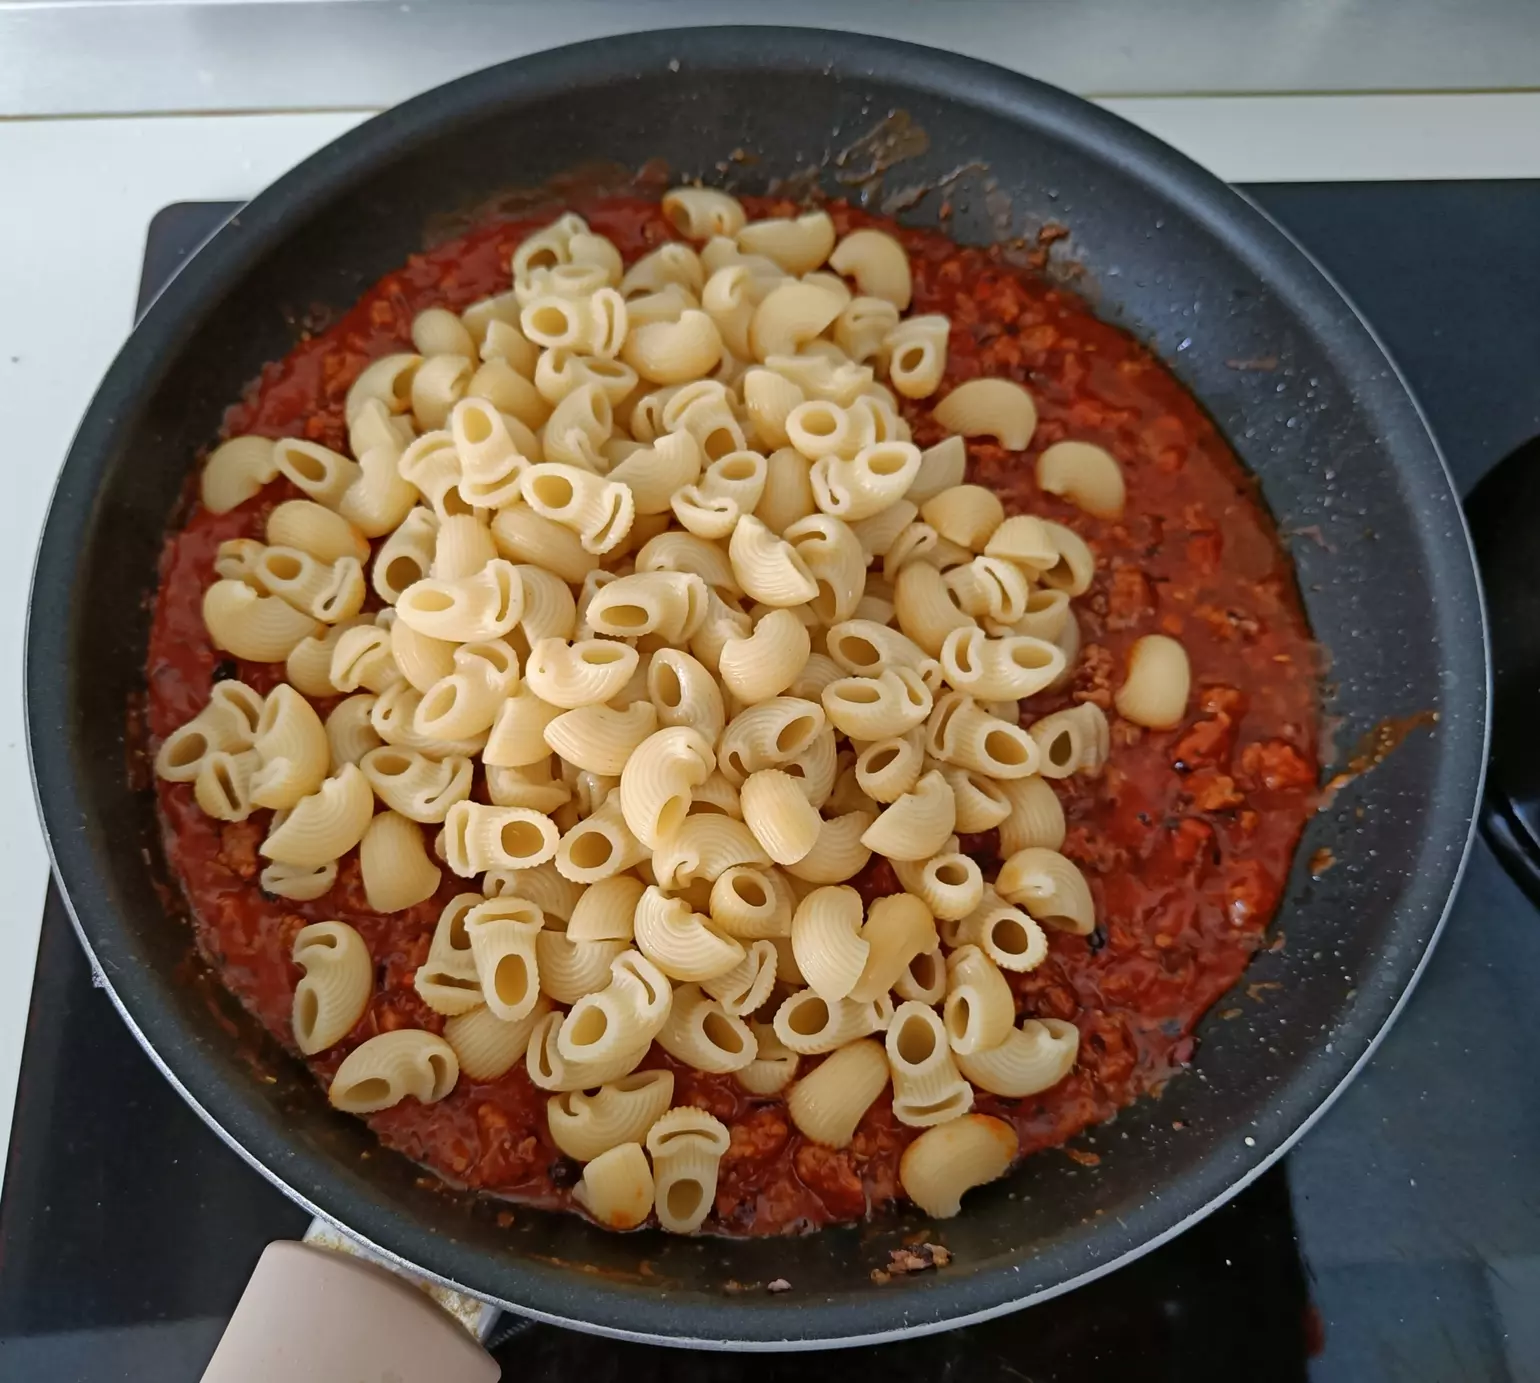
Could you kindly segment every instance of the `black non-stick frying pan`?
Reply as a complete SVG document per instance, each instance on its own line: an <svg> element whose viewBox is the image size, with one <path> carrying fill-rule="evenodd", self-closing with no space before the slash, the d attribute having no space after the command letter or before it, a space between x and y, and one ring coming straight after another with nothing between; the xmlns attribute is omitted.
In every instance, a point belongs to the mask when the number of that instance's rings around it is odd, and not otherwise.
<svg viewBox="0 0 1540 1383"><path fill-rule="evenodd" d="M730 28L624 36L524 58L437 89L350 132L256 198L166 288L112 366L78 432L52 504L37 567L28 639L27 694L32 763L55 865L83 939L126 1019L170 1079L228 1142L293 1197L388 1255L529 1315L606 1333L705 1346L793 1347L889 1338L979 1319L1056 1295L1162 1242L1242 1187L1291 1145L1366 1058L1420 971L1464 862L1483 773L1488 679L1480 591L1452 484L1413 400L1368 328L1310 259L1244 199L1168 148L1081 100L985 64L884 40L816 31ZM1435 711L1438 720L1334 795L1308 831L1276 925L1283 946L1259 956L1245 978L1266 1001L1237 997L1243 1019L1204 1024L1194 1070L1096 1134L1097 1168L1053 1154L1035 1157L934 1232L956 1255L948 1269L876 1286L869 1271L923 1221L911 1215L805 1238L750 1242L604 1233L576 1218L517 1209L511 1228L496 1223L497 1205L423 1183L418 1167L381 1149L362 1123L330 1110L317 1084L197 974L160 847L152 792L128 777L124 726L141 677L157 555L190 467L246 381L295 342L299 316L316 305L343 308L421 245L430 222L599 159L635 167L660 156L676 172L752 191L811 167L828 193L849 193L831 156L898 111L929 139L888 181L920 186L977 163L987 172L953 190L955 238L983 242L1061 222L1096 309L1150 345L1202 401L1253 472L1293 551L1310 620L1330 659L1323 696L1343 747L1391 719ZM1339 864L1315 879L1302 862L1325 844ZM933 224L939 198L929 196L904 218ZM790 1292L726 1290L781 1277Z"/></svg>

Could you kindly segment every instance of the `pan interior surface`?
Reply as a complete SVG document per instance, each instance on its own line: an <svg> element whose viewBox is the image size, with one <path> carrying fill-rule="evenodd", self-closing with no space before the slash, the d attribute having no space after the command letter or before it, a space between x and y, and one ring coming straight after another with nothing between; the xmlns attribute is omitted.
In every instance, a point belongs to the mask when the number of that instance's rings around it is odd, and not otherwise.
<svg viewBox="0 0 1540 1383"><path fill-rule="evenodd" d="M28 716L35 775L56 865L80 930L127 1017L186 1095L264 1173L382 1250L512 1308L586 1329L684 1344L778 1348L857 1342L957 1324L1061 1292L1171 1235L1275 1159L1362 1060L1414 980L1463 863L1485 755L1486 655L1474 568L1449 480L1413 402L1370 333L1312 263L1245 201L1165 147L1076 99L983 64L885 41L816 31L723 29L626 36L523 59L436 90L349 133L260 196L169 285L112 368L79 431L56 494L38 564L29 631ZM1337 794L1308 830L1274 930L1284 944L1259 956L1243 980L1239 1019L1205 1022L1195 1070L1082 1141L1102 1159L1093 1169L1051 1152L969 1198L961 1217L929 1229L955 1256L948 1270L874 1286L869 1272L926 1222L914 1214L802 1239L736 1241L607 1234L577 1219L515 1208L511 1227L496 1223L503 1206L435 1186L346 1115L207 978L188 981L190 938L163 862L152 794L126 771L125 711L143 691L142 668L158 554L194 457L262 364L287 353L306 314L343 308L417 249L440 218L601 160L636 168L662 157L672 172L754 193L810 169L827 195L850 195L893 148L883 133L904 126L904 160L886 175L886 189L936 184L968 164L988 173L955 185L949 235L979 244L1062 224L1092 304L1170 363L1255 474L1294 554L1313 631L1330 656L1326 710L1344 746L1387 718L1436 713L1438 722ZM1303 862L1328 845L1340 866L1314 879ZM938 195L902 213L913 224L937 224Z"/></svg>

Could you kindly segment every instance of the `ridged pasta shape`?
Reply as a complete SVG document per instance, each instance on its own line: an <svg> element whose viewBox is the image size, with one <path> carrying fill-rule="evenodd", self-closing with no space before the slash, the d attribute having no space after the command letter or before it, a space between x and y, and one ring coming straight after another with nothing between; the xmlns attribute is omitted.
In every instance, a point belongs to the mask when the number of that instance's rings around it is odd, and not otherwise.
<svg viewBox="0 0 1540 1383"><path fill-rule="evenodd" d="M676 187L667 192L662 199L662 213L680 234L689 240L704 241L716 236L734 237L748 221L743 208L736 198L717 189L698 187Z"/></svg>
<svg viewBox="0 0 1540 1383"><path fill-rule="evenodd" d="M1001 971L975 944L959 946L947 958L948 977L944 1016L949 1043L955 1052L966 1054L996 1046L1005 1039L1014 1021L1014 997Z"/></svg>
<svg viewBox="0 0 1540 1383"><path fill-rule="evenodd" d="M441 824L455 804L468 799L473 781L473 768L470 759L451 755L437 761L420 752L385 745L365 753L359 761L359 767L373 792L393 811L415 822Z"/></svg>
<svg viewBox="0 0 1540 1383"><path fill-rule="evenodd" d="M793 697L774 697L744 709L730 721L723 733L719 744L718 763L724 775L738 787L752 773L786 764L802 755L825 730L827 718L823 707L817 703Z"/></svg>
<svg viewBox="0 0 1540 1383"><path fill-rule="evenodd" d="M550 755L534 763L517 767L501 767L484 763L488 795L493 805L526 808L550 814L571 801L574 795L571 787L553 776Z"/></svg>
<svg viewBox="0 0 1540 1383"><path fill-rule="evenodd" d="M630 942L634 935L634 920L636 909L647 887L640 879L627 875L618 875L593 885L582 891L573 909L567 928L567 936L574 941L622 940Z"/></svg>
<svg viewBox="0 0 1540 1383"><path fill-rule="evenodd" d="M868 949L865 963L849 996L860 1003L881 1000L894 986L917 956L933 950L937 944L937 931L931 912L921 899L905 893L886 896L873 900L860 936Z"/></svg>
<svg viewBox="0 0 1540 1383"><path fill-rule="evenodd" d="M902 735L878 739L867 743L855 760L856 781L865 795L876 803L891 803L912 790L918 781L924 765L923 734L918 730L912 730Z"/></svg>
<svg viewBox="0 0 1540 1383"><path fill-rule="evenodd" d="M907 1146L900 1162L899 1178L906 1194L924 1213L940 1220L958 1215L963 1193L1003 1176L1017 1156L1020 1144L1013 1128L1003 1120L971 1112L927 1130Z"/></svg>
<svg viewBox="0 0 1540 1383"><path fill-rule="evenodd" d="M774 1032L785 1048L799 1055L815 1055L835 1050L872 1033L885 1030L894 1011L888 998L862 1003L847 998L829 1002L809 988L790 994L776 1010L773 1021Z"/></svg>
<svg viewBox="0 0 1540 1383"><path fill-rule="evenodd" d="M507 897L476 903L464 912L463 927L470 946L485 1003L493 1014L510 1022L530 1015L540 995L540 978L537 955L537 939L544 923L539 908L521 899Z"/></svg>
<svg viewBox="0 0 1540 1383"><path fill-rule="evenodd" d="M913 790L902 795L883 810L862 836L862 843L875 852L894 860L918 861L930 858L942 848L956 827L956 805L952 788L940 772L932 770L921 777Z"/></svg>
<svg viewBox="0 0 1540 1383"><path fill-rule="evenodd" d="M980 1089L1005 1098L1023 1098L1050 1089L1064 1079L1073 1068L1078 1055L1079 1031L1074 1024L1063 1020L1027 1018L1012 1031L1003 1043L987 1050L956 1057L957 1064L965 1077Z"/></svg>
<svg viewBox="0 0 1540 1383"><path fill-rule="evenodd" d="M772 940L756 940L748 946L743 960L730 970L701 982L701 986L705 993L721 1004L723 1011L730 1017L743 1018L761 1008L769 999L775 983L777 968L777 950Z"/></svg>
<svg viewBox="0 0 1540 1383"><path fill-rule="evenodd" d="M1040 777L1034 776L996 784L1011 804L1011 810L1000 826L1000 851L1007 856L1033 846L1058 850L1066 835L1066 825L1062 806L1051 786Z"/></svg>
<svg viewBox="0 0 1540 1383"><path fill-rule="evenodd" d="M612 796L597 812L570 827L562 836L555 855L556 867L564 877L576 883L593 884L629 869L645 860L650 852L627 827L619 802Z"/></svg>
<svg viewBox="0 0 1540 1383"><path fill-rule="evenodd" d="M1126 497L1126 487L1122 471L1117 461L1106 449L1089 442L1066 440L1049 445L1038 458L1036 472L1039 489L1066 499L1088 514L1104 520L1117 520L1122 516Z"/></svg>
<svg viewBox="0 0 1540 1383"><path fill-rule="evenodd" d="M943 643L938 661L950 686L986 701L1023 699L1034 695L1050 687L1066 669L1066 655L1052 643L1039 638L1016 634L991 639L978 627L959 627L950 631Z"/></svg>
<svg viewBox="0 0 1540 1383"><path fill-rule="evenodd" d="M304 797L292 808L275 817L268 836L258 848L261 856L290 866L314 867L333 862L360 842L373 816L374 795L358 766L344 765L336 775L324 780L316 792Z"/></svg>
<svg viewBox="0 0 1540 1383"><path fill-rule="evenodd" d="M449 1044L442 1038L420 1029L398 1029L373 1036L349 1053L335 1073L328 1090L328 1098L334 1107L349 1113L365 1114L391 1107L410 1097L424 1104L435 1103L451 1092L459 1076L458 1060Z"/></svg>
<svg viewBox="0 0 1540 1383"><path fill-rule="evenodd" d="M527 869L551 859L556 853L561 835L549 816L528 809L487 806L464 799L451 806L445 818L444 857L452 872L468 878L489 869Z"/></svg>
<svg viewBox="0 0 1540 1383"><path fill-rule="evenodd" d="M720 1002L707 996L697 984L677 985L668 1017L657 1035L657 1043L671 1055L695 1069L715 1074L728 1074L747 1066L757 1054L757 1042L746 1022L727 1013Z"/></svg>
<svg viewBox="0 0 1540 1383"><path fill-rule="evenodd" d="M227 440L214 449L204 464L200 477L200 497L204 507L212 513L224 514L254 496L279 475L271 439L252 436L242 436Z"/></svg>
<svg viewBox="0 0 1540 1383"><path fill-rule="evenodd" d="M547 1102L547 1124L553 1141L564 1154L580 1162L589 1162L622 1143L640 1144L653 1124L667 1111L673 1099L674 1077L670 1071L653 1070L631 1073L592 1092L569 1092L551 1097Z"/></svg>
<svg viewBox="0 0 1540 1383"><path fill-rule="evenodd" d="M1011 814L1012 804L1001 785L977 772L950 765L939 770L952 789L956 811L956 830L963 833L977 833L994 829Z"/></svg>
<svg viewBox="0 0 1540 1383"><path fill-rule="evenodd" d="M350 427L371 399L380 402L391 415L401 414L409 408L412 377L421 363L423 357L415 353L395 353L372 361L362 370L348 390L345 401L345 416Z"/></svg>
<svg viewBox="0 0 1540 1383"><path fill-rule="evenodd" d="M817 841L812 849L799 860L785 867L788 873L805 882L815 884L838 883L855 876L866 864L872 852L860 839L875 819L876 813L858 810L823 820Z"/></svg>
<svg viewBox="0 0 1540 1383"><path fill-rule="evenodd" d="M316 443L300 439L288 438L274 442L272 457L278 473L316 502L330 508L335 508L350 485L359 477L360 468L354 460Z"/></svg>
<svg viewBox="0 0 1540 1383"><path fill-rule="evenodd" d="M874 676L856 676L839 679L825 686L820 701L831 725L854 740L871 741L902 735L924 724L934 708L934 697L919 672L909 666L887 666Z"/></svg>
<svg viewBox="0 0 1540 1383"><path fill-rule="evenodd" d="M1123 718L1150 729L1171 729L1180 724L1185 715L1191 680L1189 660L1181 643L1167 635L1143 635L1129 648L1125 679L1114 695L1114 704Z"/></svg>
<svg viewBox="0 0 1540 1383"><path fill-rule="evenodd" d="M394 605L406 589L428 576L432 564L439 520L429 508L413 507L376 552L372 572L372 583L376 592L386 604Z"/></svg>
<svg viewBox="0 0 1540 1383"><path fill-rule="evenodd" d="M806 894L794 911L790 937L798 968L810 988L821 998L832 1003L848 997L864 973L871 945L862 935L863 911L860 893L849 887L819 887Z"/></svg>
<svg viewBox="0 0 1540 1383"><path fill-rule="evenodd" d="M331 667L336 646L344 633L353 628L366 626L373 622L361 615L322 628L314 635L303 640L292 649L285 661L285 678L294 689L311 699L327 699L336 695L340 689L331 681Z"/></svg>
<svg viewBox="0 0 1540 1383"><path fill-rule="evenodd" d="M805 857L817 842L821 824L819 812L808 800L797 780L780 769L765 769L752 774L743 782L740 792L740 804L743 820L772 861L778 864L792 864Z"/></svg>
<svg viewBox="0 0 1540 1383"><path fill-rule="evenodd" d="M919 471L920 450L908 441L884 440L863 445L850 456L827 454L814 461L809 475L815 500L821 511L849 522L869 519L902 500Z"/></svg>
<svg viewBox="0 0 1540 1383"><path fill-rule="evenodd" d="M853 1042L833 1052L813 1070L801 1076L787 1093L787 1112L799 1131L812 1142L835 1148L848 1147L863 1116L889 1083L889 1064L881 1044L868 1038Z"/></svg>
<svg viewBox="0 0 1540 1383"><path fill-rule="evenodd" d="M750 598L775 607L789 607L811 601L818 593L818 586L805 561L791 544L778 537L755 515L744 515L734 528L729 544L729 556L735 581Z"/></svg>
<svg viewBox="0 0 1540 1383"><path fill-rule="evenodd" d="M335 884L338 872L337 861L331 861L319 866L309 867L291 866L272 862L259 871L258 881L264 892L296 901L313 901L328 894Z"/></svg>
<svg viewBox="0 0 1540 1383"><path fill-rule="evenodd" d="M442 1036L455 1052L462 1075L476 1081L491 1081L499 1079L515 1066L525 1055L534 1029L552 1010L543 995L524 1018L513 1020L502 1019L484 1004L447 1018Z"/></svg>
<svg viewBox="0 0 1540 1383"><path fill-rule="evenodd" d="M556 1052L561 1059L587 1065L610 1061L633 1051L644 1052L668 1018L674 992L668 978L641 953L627 949L610 963L610 981L605 987L580 997L575 1003L562 1030L556 1037Z"/></svg>
<svg viewBox="0 0 1540 1383"><path fill-rule="evenodd" d="M731 1142L727 1126L705 1111L690 1106L671 1109L650 1128L645 1144L651 1159L656 1186L655 1211L660 1228L671 1233L690 1233L697 1229L714 1207L719 1165Z"/></svg>
<svg viewBox="0 0 1540 1383"><path fill-rule="evenodd" d="M574 1060L563 1055L560 1049L561 1034L575 1022L572 1018L557 1011L549 1014L537 1023L531 1034L526 1053L526 1070L531 1080L538 1088L553 1092L592 1089L634 1071L647 1052L650 1042L636 1047L610 1049L590 1060Z"/></svg>
<svg viewBox="0 0 1540 1383"><path fill-rule="evenodd" d="M1037 411L1030 393L1021 385L1009 380L982 378L968 381L956 387L934 407L933 416L942 427L966 437L982 435L992 436L1007 450L1020 451L1028 446L1036 426Z"/></svg>
<svg viewBox="0 0 1540 1383"><path fill-rule="evenodd" d="M295 936L291 953L293 961L304 971L294 993L291 1022L295 1044L304 1055L314 1055L336 1044L352 1030L367 1010L373 987L374 967L366 945L355 929L339 921L326 921L305 926Z"/></svg>
<svg viewBox="0 0 1540 1383"><path fill-rule="evenodd" d="M512 648L499 638L461 644L452 655L453 672L433 683L421 696L412 716L415 732L426 739L448 741L467 739L487 733L495 722L502 706L518 684L518 659Z"/></svg>
<svg viewBox="0 0 1540 1383"><path fill-rule="evenodd" d="M421 634L452 642L467 642L501 638L517 626L523 610L522 586L516 566L500 557L488 563L478 574L452 581L441 581L430 578L418 581L402 592L396 603L397 616Z"/></svg>
<svg viewBox="0 0 1540 1383"><path fill-rule="evenodd" d="M394 811L376 814L360 841L360 871L369 908L380 913L393 913L406 910L434 896L443 874L429 858L421 829L416 822Z"/></svg>
<svg viewBox="0 0 1540 1383"><path fill-rule="evenodd" d="M1036 920L1046 926L1084 936L1094 930L1096 920L1094 902L1084 875L1074 863L1055 850L1034 847L1021 850L1010 856L1002 866L995 887L1002 898L1021 905Z"/></svg>
<svg viewBox="0 0 1540 1383"><path fill-rule="evenodd" d="M523 502L501 508L492 516L491 527L494 543L503 557L517 564L531 564L542 568L570 583L580 583L589 572L598 569L599 557L585 549L579 536L575 531L542 515Z"/></svg>
<svg viewBox="0 0 1540 1383"><path fill-rule="evenodd" d="M939 945L933 949L914 957L895 982L893 991L901 1000L914 1000L933 1007L944 1002L947 984L947 977L944 953Z"/></svg>
<svg viewBox="0 0 1540 1383"><path fill-rule="evenodd" d="M1047 942L1040 926L1028 913L1004 899L994 890L987 890L979 906L962 924L962 933L1003 971L1026 972L1034 969L1046 959L1048 952Z"/></svg>
<svg viewBox="0 0 1540 1383"><path fill-rule="evenodd" d="M910 399L926 398L935 393L945 373L950 324L946 317L934 313L906 318L889 331L882 344L882 353L886 356L889 383L896 392ZM960 431L950 423L943 423L949 430Z"/></svg>
<svg viewBox="0 0 1540 1383"><path fill-rule="evenodd" d="M483 880L483 893L489 898L512 896L534 904L540 908L548 923L554 918L566 922L573 914L584 893L584 887L564 878L551 861L531 868L488 871Z"/></svg>
<svg viewBox="0 0 1540 1383"><path fill-rule="evenodd" d="M1094 775L1100 772L1106 761L1110 748L1110 732L1104 711L1093 703L1087 702L1040 718L1029 727L1029 733L1039 752L1038 770L1044 778L1064 778L1076 773Z"/></svg>
<svg viewBox="0 0 1540 1383"><path fill-rule="evenodd" d="M265 532L267 545L302 551L323 564L330 564L349 556L360 563L369 557L369 545L365 537L341 515L312 501L292 500L276 505L268 516Z"/></svg>
<svg viewBox="0 0 1540 1383"><path fill-rule="evenodd" d="M607 1149L587 1164L573 1192L574 1199L601 1226L620 1231L634 1229L643 1224L653 1209L655 1194L654 1178L646 1153L639 1142L627 1141Z"/></svg>
<svg viewBox="0 0 1540 1383"><path fill-rule="evenodd" d="M713 929L719 933L744 941L790 936L793 913L792 899L789 890L778 886L776 872L755 866L739 865L727 869L711 885L709 908Z"/></svg>
<svg viewBox="0 0 1540 1383"><path fill-rule="evenodd" d="M709 741L699 731L683 724L663 728L641 740L620 771L619 806L630 833L648 849L656 849L682 827L689 813L694 791L710 777L717 763Z"/></svg>
<svg viewBox="0 0 1540 1383"><path fill-rule="evenodd" d="M657 728L657 714L650 702L637 701L621 712L604 705L589 705L562 713L546 725L544 735L547 745L568 763L579 769L602 775L620 775L636 751Z"/></svg>
<svg viewBox="0 0 1540 1383"><path fill-rule="evenodd" d="M1025 777L1038 771L1042 754L1035 739L1019 726L990 715L979 707L972 697L960 692L947 692L936 700L935 707L926 725L926 749L933 757L997 780L1007 780Z"/></svg>
<svg viewBox="0 0 1540 1383"><path fill-rule="evenodd" d="M548 704L567 710L611 700L621 692L636 671L640 660L637 651L628 645L607 639L584 639L568 644L563 640L551 638L542 640L532 648L525 665L524 680L530 691Z"/></svg>
<svg viewBox="0 0 1540 1383"><path fill-rule="evenodd" d="M321 624L312 616L297 609L278 596L263 594L243 581L226 579L214 582L205 592L202 605L202 617L212 642L218 648L244 660L274 663L283 662L300 642L319 633Z"/></svg>
<svg viewBox="0 0 1540 1383"><path fill-rule="evenodd" d="M561 931L546 926L535 939L541 990L558 1003L573 1004L586 995L597 992L609 984L611 963L629 947L625 940L578 941Z"/></svg>
<svg viewBox="0 0 1540 1383"><path fill-rule="evenodd" d="M938 657L949 634L955 629L974 627L978 622L961 609L938 568L926 561L913 561L898 570L894 586L895 615L902 633L933 659Z"/></svg>
<svg viewBox="0 0 1540 1383"><path fill-rule="evenodd" d="M772 861L744 822L714 813L688 816L678 829L663 838L653 852L652 868L658 884L664 889L681 890L696 882L712 883L729 868L739 865L769 866Z"/></svg>
<svg viewBox="0 0 1540 1383"><path fill-rule="evenodd" d="M252 749L265 705L263 696L244 683L233 679L215 684L204 709L166 737L156 755L155 770L159 777L172 782L191 782L196 778L203 762L214 752L238 754Z"/></svg>
<svg viewBox="0 0 1540 1383"><path fill-rule="evenodd" d="M1063 525L1049 521L1043 521L1043 526L1055 548L1057 557L1053 565L1039 573L1039 578L1044 585L1064 591L1072 598L1084 594L1089 588L1095 572L1095 558L1088 544L1073 530Z"/></svg>
<svg viewBox="0 0 1540 1383"><path fill-rule="evenodd" d="M974 1090L959 1073L941 1017L933 1009L920 1001L907 1001L897 1007L885 1037L886 1059L891 1071L894 1090L893 1112L898 1121L912 1127L931 1127L959 1117L973 1108Z"/></svg>
<svg viewBox="0 0 1540 1383"><path fill-rule="evenodd" d="M773 1026L767 1022L754 1021L749 1024L757 1043L757 1053L754 1061L733 1073L735 1081L749 1093L767 1097L782 1092L796 1077L800 1060L797 1054L784 1046L776 1035Z"/></svg>

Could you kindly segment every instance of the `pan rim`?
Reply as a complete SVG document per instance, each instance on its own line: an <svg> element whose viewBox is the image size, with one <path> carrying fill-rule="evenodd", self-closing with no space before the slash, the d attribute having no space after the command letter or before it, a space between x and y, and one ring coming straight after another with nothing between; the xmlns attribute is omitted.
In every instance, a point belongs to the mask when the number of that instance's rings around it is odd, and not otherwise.
<svg viewBox="0 0 1540 1383"><path fill-rule="evenodd" d="M222 1075L189 1038L176 1009L161 1002L147 975L113 974L114 911L92 883L93 856L70 839L83 807L69 774L69 727L50 722L42 707L59 703L67 646L65 621L38 620L39 591L69 589L74 556L119 414L149 387L156 360L175 351L177 332L281 234L413 145L501 105L526 104L565 87L658 72L674 59L695 67L757 65L803 72L827 67L854 80L878 57L892 81L1062 137L1089 158L1113 163L1200 221L1259 277L1293 276L1298 295L1351 312L1356 351L1391 373L1377 390L1377 407L1409 410L1434 471L1442 473L1480 601L1473 554L1447 467L1410 389L1371 328L1316 262L1252 204L1180 154L1103 110L1024 76L939 50L838 31L727 26L633 34L572 45L489 68L426 93L349 131L262 192L188 262L152 304L90 405L58 480L37 558L27 624L25 673L29 762L53 867L73 923L109 996L158 1067L223 1141L290 1197L395 1262L535 1319L616 1338L701 1348L768 1350L827 1348L926 1334L990 1318L1070 1291L1154 1249L1229 1199L1280 1158L1331 1105L1373 1052L1412 992L1443 927L1472 847L1489 731L1490 669L1484 615L1480 623L1482 693L1444 753L1479 753L1463 839L1443 904L1393 1002L1360 996L1346 1011L1353 1052L1311 1053L1283 1085L1253 1149L1217 1147L1176 1190L1132 1222L1156 1221L1157 1230L1129 1229L1105 1256L1055 1247L1086 1266L1033 1289L1028 1259L963 1278L933 1277L911 1290L818 1301L733 1298L677 1301L510 1256L502 1271L514 1300L477 1290L462 1280L483 1252L422 1234L409 1257L391 1244L412 1237L400 1211L352 1191L333 1160L318 1150L287 1147L281 1171L254 1150L271 1142L270 1110ZM714 1334L698 1333L705 1313Z"/></svg>

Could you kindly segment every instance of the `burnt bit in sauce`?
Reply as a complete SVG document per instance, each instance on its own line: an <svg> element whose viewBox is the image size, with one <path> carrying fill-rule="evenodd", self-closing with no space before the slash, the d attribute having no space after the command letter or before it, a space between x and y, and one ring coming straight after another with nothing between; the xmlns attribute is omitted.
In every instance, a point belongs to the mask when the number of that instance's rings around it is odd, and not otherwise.
<svg viewBox="0 0 1540 1383"><path fill-rule="evenodd" d="M1318 714L1314 657L1290 566L1252 484L1201 407L1140 344L1093 315L1084 299L993 248L960 247L933 231L901 229L848 205L830 205L838 229L881 224L901 238L914 265L914 313L945 313L952 325L944 387L987 374L1025 382L1038 404L1039 426L1027 452L971 441L970 479L995 489L1009 512L1033 512L1076 528L1098 554L1098 574L1082 616L1085 657L1069 686L1023 704L1024 719L1087 700L1107 706L1133 639L1158 630L1183 640L1195 675L1190 715L1176 730L1135 733L1113 717L1115 751L1101 777L1055 783L1068 820L1064 851L1085 870L1101 921L1094 940L1052 932L1047 960L1033 973L1010 976L1020 1015L1070 1019L1082 1033L1079 1064L1056 1088L1018 1101L980 1093L975 1109L1011 1121L1025 1153L1060 1144L1160 1085L1190 1061L1198 1018L1240 978L1276 909L1298 837L1318 798ZM238 825L215 822L197 810L190 785L157 783L167 857L189 900L198 944L224 984L291 1053L290 1008L299 972L289 958L293 934L309 921L337 918L360 930L381 977L367 1012L345 1040L307 1064L326 1083L350 1048L375 1033L405 1026L443 1028L411 987L442 906L466 884L447 875L436 898L391 916L369 910L353 853L343 859L333 892L311 903L263 897L255 879L267 812ZM343 399L367 361L407 347L412 316L432 304L457 309L510 287L509 260L520 239L546 221L517 208L455 233L385 277L336 322L266 368L226 418L226 431L346 445ZM897 1122L887 1093L864 1115L849 1149L825 1150L800 1137L780 1100L749 1095L730 1078L685 1070L656 1047L644 1064L676 1071L676 1101L710 1108L731 1130L710 1230L730 1234L800 1233L878 1210L899 1195L898 1159L917 1131ZM380 1139L453 1183L536 1205L570 1208L572 1167L549 1140L545 1099L520 1064L497 1081L464 1079L432 1107L408 1100L367 1120ZM294 493L279 483L223 516L195 508L164 548L147 667L150 747L201 709L229 662L210 645L199 610L221 540L260 535L269 509ZM1120 522L1096 522L1035 486L1034 463L1042 448L1069 437L1109 446L1125 469L1129 505ZM590 196L577 187L570 203L631 260L675 236L653 200ZM877 171L911 136L895 127L882 145L846 160L851 173ZM282 667L236 662L239 676L264 693L281 678ZM924 404L904 405L919 444L942 437ZM989 831L966 842L991 871L998 864L998 836ZM1113 598L1116 571L1142 572L1137 603ZM896 889L889 865L876 861L862 881L869 893ZM1364 767L1385 755L1418 719L1375 738ZM794 203L751 199L751 215L787 214Z"/></svg>

